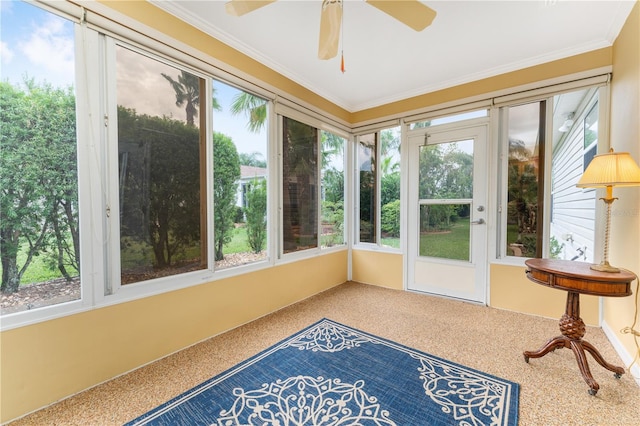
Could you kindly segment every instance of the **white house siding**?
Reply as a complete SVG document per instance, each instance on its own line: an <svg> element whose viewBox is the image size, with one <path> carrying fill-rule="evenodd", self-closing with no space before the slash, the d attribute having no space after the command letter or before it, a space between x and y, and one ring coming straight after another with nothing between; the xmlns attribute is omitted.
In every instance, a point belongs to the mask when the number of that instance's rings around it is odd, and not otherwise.
<svg viewBox="0 0 640 426"><path fill-rule="evenodd" d="M266 168L251 166L241 165L241 177L239 181L237 181L237 190L236 205L240 207L246 207L245 205L244 194L246 190L245 187L250 184L257 180L262 180L266 179L267 174L267 170Z"/></svg>
<svg viewBox="0 0 640 426"><path fill-rule="evenodd" d="M584 131L578 120L578 129L567 137L559 148L554 150L552 162L552 202L551 235L564 247L559 257L564 259L593 262L594 254L594 243L596 190L577 188L576 184L583 173L584 139Z"/></svg>

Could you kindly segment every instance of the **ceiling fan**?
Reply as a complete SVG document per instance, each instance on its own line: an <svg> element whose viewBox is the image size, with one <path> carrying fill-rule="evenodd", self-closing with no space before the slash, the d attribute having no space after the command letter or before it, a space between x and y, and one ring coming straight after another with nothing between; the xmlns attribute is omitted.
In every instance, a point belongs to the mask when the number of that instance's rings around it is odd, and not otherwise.
<svg viewBox="0 0 640 426"><path fill-rule="evenodd" d="M435 11L417 0L365 0L365 2L403 23L416 31L421 31L432 23L436 15ZM319 59L331 59L337 55L342 21L342 4L344 0L322 0L318 55ZM228 15L241 16L274 2L275 0L230 0L225 5Z"/></svg>

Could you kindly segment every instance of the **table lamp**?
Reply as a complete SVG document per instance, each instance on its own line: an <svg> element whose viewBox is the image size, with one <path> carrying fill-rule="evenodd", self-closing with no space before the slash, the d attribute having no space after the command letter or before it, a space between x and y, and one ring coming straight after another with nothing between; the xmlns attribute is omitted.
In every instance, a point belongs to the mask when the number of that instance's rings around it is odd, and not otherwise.
<svg viewBox="0 0 640 426"><path fill-rule="evenodd" d="M620 269L610 265L608 260L611 214L611 205L617 198L612 197L612 192L613 186L640 186L640 169L628 152L614 152L612 147L609 152L604 154L595 155L591 162L580 179L576 186L581 188L598 187L606 187L606 198L601 198L606 204L606 220L604 250L603 258L600 264L592 265L590 269L606 272L620 272Z"/></svg>

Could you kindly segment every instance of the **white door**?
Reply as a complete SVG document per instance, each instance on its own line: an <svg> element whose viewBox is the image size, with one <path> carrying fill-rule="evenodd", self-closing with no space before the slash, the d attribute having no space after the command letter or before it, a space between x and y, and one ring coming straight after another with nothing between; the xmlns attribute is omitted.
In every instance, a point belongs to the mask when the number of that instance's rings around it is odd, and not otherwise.
<svg viewBox="0 0 640 426"><path fill-rule="evenodd" d="M409 163L408 226L407 287L411 290L486 303L487 237L487 140L487 125L476 125L471 127L448 127L443 130L428 128L411 133L408 139Z"/></svg>

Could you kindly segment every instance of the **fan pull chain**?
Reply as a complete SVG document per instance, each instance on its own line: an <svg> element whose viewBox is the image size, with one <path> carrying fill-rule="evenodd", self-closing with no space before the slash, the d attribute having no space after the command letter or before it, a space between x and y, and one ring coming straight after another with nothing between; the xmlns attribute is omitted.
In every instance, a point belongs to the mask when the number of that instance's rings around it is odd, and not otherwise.
<svg viewBox="0 0 640 426"><path fill-rule="evenodd" d="M341 64L340 69L343 74L345 73L344 56L344 51L343 53L344 45L344 36L345 38L344 29L344 23L343 25L344 19L344 1L341 1L340 4L342 10L341 19L341 45L342 43L341 50Z"/></svg>

